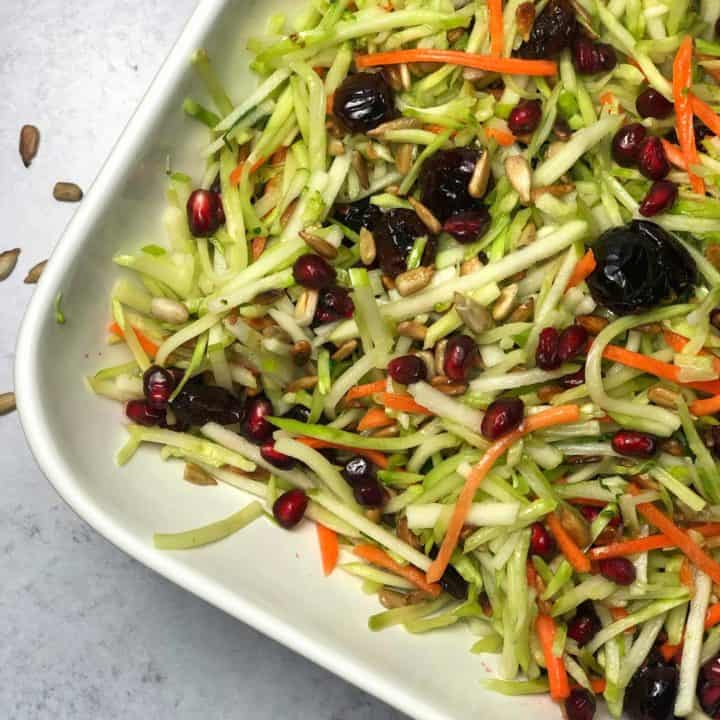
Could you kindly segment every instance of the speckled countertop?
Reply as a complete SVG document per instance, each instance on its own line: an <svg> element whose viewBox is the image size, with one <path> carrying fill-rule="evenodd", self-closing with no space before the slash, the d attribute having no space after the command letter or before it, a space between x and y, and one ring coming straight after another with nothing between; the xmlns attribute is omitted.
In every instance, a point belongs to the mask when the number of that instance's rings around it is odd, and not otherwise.
<svg viewBox="0 0 720 720"><path fill-rule="evenodd" d="M400 714L159 577L120 552L90 529L65 506L38 470L24 440L16 414L0 418L0 713L2 720L111 720L204 718L402 720ZM63 179L88 187L194 6L196 0L105 0L95 3L78 0L30 0L20 3L3 0L0 6L0 217L3 223L0 250L18 246L23 250L14 276L0 285L0 393L11 389L15 338L32 287L21 282L29 267L47 256L75 209L51 198L53 182ZM24 169L17 154L19 127L26 122L36 124L43 134L39 154L29 171Z"/></svg>

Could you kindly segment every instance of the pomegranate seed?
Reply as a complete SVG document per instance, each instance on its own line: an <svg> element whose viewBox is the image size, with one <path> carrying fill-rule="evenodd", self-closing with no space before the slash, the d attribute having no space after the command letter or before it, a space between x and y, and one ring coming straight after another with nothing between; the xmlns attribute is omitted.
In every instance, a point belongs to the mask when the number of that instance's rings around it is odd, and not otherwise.
<svg viewBox="0 0 720 720"><path fill-rule="evenodd" d="M552 370L557 369L562 364L558 354L560 336L557 330L552 327L547 327L542 330L540 334L536 351L536 363L542 370Z"/></svg>
<svg viewBox="0 0 720 720"><path fill-rule="evenodd" d="M454 336L449 339L446 348L443 369L446 376L452 380L459 382L465 382L469 372L473 365L477 354L477 347L473 339L468 336L463 334Z"/></svg>
<svg viewBox="0 0 720 720"><path fill-rule="evenodd" d="M574 688L565 701L565 708L568 720L592 720L595 714L596 708L596 702L594 696L587 690L583 688Z"/></svg>
<svg viewBox="0 0 720 720"><path fill-rule="evenodd" d="M380 507L384 502L384 492L379 482L373 478L368 477L355 482L353 486L353 493L356 500L361 506L368 507Z"/></svg>
<svg viewBox="0 0 720 720"><path fill-rule="evenodd" d="M561 377L558 381L561 386L568 389L580 386L585 382L585 367L583 366L575 372Z"/></svg>
<svg viewBox="0 0 720 720"><path fill-rule="evenodd" d="M702 677L709 682L720 685L720 656L715 656L702 665L701 673Z"/></svg>
<svg viewBox="0 0 720 720"><path fill-rule="evenodd" d="M169 401L170 396L176 384L173 375L167 370L157 365L153 365L143 374L143 389L147 404L152 410L162 411L166 409Z"/></svg>
<svg viewBox="0 0 720 720"><path fill-rule="evenodd" d="M360 456L356 456L347 461L342 471L342 476L351 487L358 483L368 480L374 480L376 476L374 467L371 462L364 457Z"/></svg>
<svg viewBox="0 0 720 720"><path fill-rule="evenodd" d="M612 46L602 43L596 43L585 36L580 36L575 41L573 45L573 59L575 67L580 74L594 74L613 69L617 62L617 56Z"/></svg>
<svg viewBox="0 0 720 720"><path fill-rule="evenodd" d="M531 534L531 539L530 548L531 554L537 555L546 560L550 560L554 555L556 551L556 544L554 539L547 530L541 523L536 522L532 525Z"/></svg>
<svg viewBox="0 0 720 720"><path fill-rule="evenodd" d="M261 456L269 463L275 467L285 470L291 469L295 463L295 459L276 450L273 441L268 442L263 444L260 449Z"/></svg>
<svg viewBox="0 0 720 720"><path fill-rule="evenodd" d="M348 318L352 317L354 310L354 304L347 290L341 287L334 285L321 290L314 319L314 324L322 324L336 321L344 318Z"/></svg>
<svg viewBox="0 0 720 720"><path fill-rule="evenodd" d="M645 127L638 123L631 123L620 128L612 139L612 156L616 163L624 167L630 167L634 165L637 159L639 148L647 133Z"/></svg>
<svg viewBox="0 0 720 720"><path fill-rule="evenodd" d="M588 338L588 334L584 327L576 324L568 327L561 333L558 343L558 357L561 362L565 362L574 358L584 351Z"/></svg>
<svg viewBox="0 0 720 720"><path fill-rule="evenodd" d="M636 109L641 118L651 118L662 119L667 117L674 112L674 105L655 89L651 88L647 88L636 98Z"/></svg>
<svg viewBox="0 0 720 720"><path fill-rule="evenodd" d="M501 398L491 403L488 407L483 418L481 426L481 431L484 436L490 440L495 440L505 435L518 427L522 421L524 416L524 404L522 400L518 398Z"/></svg>
<svg viewBox="0 0 720 720"><path fill-rule="evenodd" d="M304 491L300 489L292 489L279 496L273 505L273 514L277 522L285 529L290 529L297 525L302 519L308 504L308 498Z"/></svg>
<svg viewBox="0 0 720 720"><path fill-rule="evenodd" d="M483 236L490 224L491 220L489 212L484 206L478 209L456 213L446 220L443 226L443 230L453 236L456 240L462 244L474 242Z"/></svg>
<svg viewBox="0 0 720 720"><path fill-rule="evenodd" d="M395 381L404 385L408 385L425 379L427 375L427 369L425 364L422 359L415 355L406 355L394 359L390 361L387 368L389 376Z"/></svg>
<svg viewBox="0 0 720 720"><path fill-rule="evenodd" d="M598 561L598 567L602 575L608 579L620 585L629 585L635 580L636 574L635 567L631 561L623 557L617 557L615 558L608 558Z"/></svg>
<svg viewBox="0 0 720 720"><path fill-rule="evenodd" d="M705 682L700 684L697 693L698 699L703 710L706 714L713 718L720 718L720 686L713 683Z"/></svg>
<svg viewBox="0 0 720 720"><path fill-rule="evenodd" d="M657 440L655 436L638 431L626 430L617 431L611 440L612 448L619 454L630 457L647 458L654 456L657 450Z"/></svg>
<svg viewBox="0 0 720 720"><path fill-rule="evenodd" d="M164 413L159 412L148 406L147 402L142 399L134 399L127 402L125 409L126 416L134 423L145 426L153 426L158 424L162 418Z"/></svg>
<svg viewBox="0 0 720 720"><path fill-rule="evenodd" d="M218 194L209 190L197 189L192 192L188 199L186 207L188 222L192 235L196 237L208 237L214 234L220 226L220 221L224 216L220 199Z"/></svg>
<svg viewBox="0 0 720 720"><path fill-rule="evenodd" d="M640 214L646 217L651 217L672 207L676 200L678 195L678 189L674 182L666 180L659 180L654 182L639 207Z"/></svg>
<svg viewBox="0 0 720 720"><path fill-rule="evenodd" d="M599 630L601 626L600 622L592 607L592 603L583 603L578 609L577 614L568 622L567 636L576 641L579 647L586 645L595 635Z"/></svg>
<svg viewBox="0 0 720 720"><path fill-rule="evenodd" d="M246 419L244 425L245 432L249 439L259 444L267 442L270 439L275 428L266 418L273 414L273 408L269 398L259 395L248 399L246 406Z"/></svg>
<svg viewBox="0 0 720 720"><path fill-rule="evenodd" d="M641 173L646 177L652 180L659 180L665 177L670 170L670 166L660 138L653 136L649 136L642 141L638 149L637 158L638 167Z"/></svg>
<svg viewBox="0 0 720 720"><path fill-rule="evenodd" d="M293 268L293 276L296 282L304 287L319 290L328 287L335 281L336 275L335 269L322 257L315 254L308 253L299 257L295 262Z"/></svg>
<svg viewBox="0 0 720 720"><path fill-rule="evenodd" d="M521 100L511 111L507 121L510 131L516 135L522 135L534 132L540 123L542 116L541 103L537 100Z"/></svg>

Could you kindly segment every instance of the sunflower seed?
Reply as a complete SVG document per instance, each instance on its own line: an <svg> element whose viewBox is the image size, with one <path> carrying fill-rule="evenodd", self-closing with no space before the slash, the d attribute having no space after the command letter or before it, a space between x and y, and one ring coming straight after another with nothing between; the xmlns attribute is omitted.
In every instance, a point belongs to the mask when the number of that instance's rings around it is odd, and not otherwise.
<svg viewBox="0 0 720 720"><path fill-rule="evenodd" d="M533 317L535 303L534 298L531 297L530 299L516 307L507 320L512 323L519 322L525 322Z"/></svg>
<svg viewBox="0 0 720 720"><path fill-rule="evenodd" d="M676 410L682 398L680 394L660 385L656 385L648 389L647 396L650 401L659 406L671 409Z"/></svg>
<svg viewBox="0 0 720 720"><path fill-rule="evenodd" d="M341 156L345 154L345 149L344 145L341 140L335 138L331 138L328 143L328 154L334 157Z"/></svg>
<svg viewBox="0 0 720 720"><path fill-rule="evenodd" d="M524 247L531 244L535 241L537 233L537 229L534 223L530 221L523 229L517 241L516 247L519 248Z"/></svg>
<svg viewBox="0 0 720 720"><path fill-rule="evenodd" d="M363 189L367 189L370 187L370 183L367 165L363 156L356 150L354 150L352 156L352 166L357 174L360 185Z"/></svg>
<svg viewBox="0 0 720 720"><path fill-rule="evenodd" d="M424 204L412 197L409 197L408 200L410 204L419 218L431 233L438 234L442 231L442 225L434 215Z"/></svg>
<svg viewBox="0 0 720 720"><path fill-rule="evenodd" d="M54 187L53 192L53 197L57 200L63 202L78 202L83 198L83 193L81 189L77 184L68 182L57 182Z"/></svg>
<svg viewBox="0 0 720 720"><path fill-rule="evenodd" d="M48 260L44 260L31 268L24 279L24 283L29 284L33 284L37 283L40 277L44 270Z"/></svg>
<svg viewBox="0 0 720 720"><path fill-rule="evenodd" d="M191 484L201 486L212 486L218 484L216 480L202 468L192 463L186 463L184 470L183 479Z"/></svg>
<svg viewBox="0 0 720 720"><path fill-rule="evenodd" d="M159 320L175 325L179 325L185 323L189 318L189 314L186 306L178 301L169 298L159 297L154 297L151 302L151 312L152 316Z"/></svg>
<svg viewBox="0 0 720 720"><path fill-rule="evenodd" d="M403 143L398 146L395 155L395 161L398 172L400 172L404 177L410 170L412 165L413 159L414 145L407 143Z"/></svg>
<svg viewBox="0 0 720 720"><path fill-rule="evenodd" d="M358 341L354 339L347 341L341 345L331 357L332 361L341 361L351 356L358 347Z"/></svg>
<svg viewBox="0 0 720 720"><path fill-rule="evenodd" d="M327 259L333 259L337 257L337 249L323 238L303 230L299 232L300 237L305 241L305 243L319 255Z"/></svg>
<svg viewBox="0 0 720 720"><path fill-rule="evenodd" d="M506 175L511 185L518 193L521 201L526 204L530 202L531 196L530 192L532 179L531 170L530 166L526 158L520 155L516 155L506 158L504 165Z"/></svg>
<svg viewBox="0 0 720 720"><path fill-rule="evenodd" d="M298 341L292 346L291 353L294 363L299 366L305 365L310 359L312 351L312 347L309 341L305 340Z"/></svg>
<svg viewBox="0 0 720 720"><path fill-rule="evenodd" d="M444 365L447 343L448 343L447 339L441 339L435 346L434 353L435 367L438 372L444 369Z"/></svg>
<svg viewBox="0 0 720 720"><path fill-rule="evenodd" d="M318 379L318 375L314 375L310 376L306 376L295 380L288 384L287 389L288 392L296 392L302 390L312 389L317 385Z"/></svg>
<svg viewBox="0 0 720 720"><path fill-rule="evenodd" d="M468 385L463 383L458 383L443 375L437 375L431 379L431 385L436 389L444 394L451 396L456 396L464 394L468 390Z"/></svg>
<svg viewBox="0 0 720 720"><path fill-rule="evenodd" d="M25 167L29 167L37 152L40 138L38 129L32 125L25 125L21 128L19 144L19 152Z"/></svg>
<svg viewBox="0 0 720 720"><path fill-rule="evenodd" d="M415 293L425 288L429 283L435 271L430 267L421 266L400 274L395 279L396 288L400 295L404 297Z"/></svg>
<svg viewBox="0 0 720 720"><path fill-rule="evenodd" d="M594 315L578 315L575 319L576 323L583 327L589 334L594 336L599 334L609 324L608 320L602 317Z"/></svg>
<svg viewBox="0 0 720 720"><path fill-rule="evenodd" d="M371 265L374 261L376 257L376 246L374 237L371 231L364 227L361 227L359 234L359 247L360 259L364 265Z"/></svg>
<svg viewBox="0 0 720 720"><path fill-rule="evenodd" d="M414 118L403 117L385 122L368 131L366 134L370 137L380 137L389 131L420 128L422 124L420 121Z"/></svg>
<svg viewBox="0 0 720 720"><path fill-rule="evenodd" d="M8 392L0 394L0 415L4 415L10 413L16 409L16 403L15 396L14 392Z"/></svg>
<svg viewBox="0 0 720 720"><path fill-rule="evenodd" d="M435 374L435 367L434 358L433 354L428 351L418 351L420 352L413 353L418 357L424 362L426 369L427 373L427 377L433 377Z"/></svg>
<svg viewBox="0 0 720 720"><path fill-rule="evenodd" d="M518 293L519 287L516 282L503 288L499 297L493 305L492 314L492 318L497 321L501 321L506 319L512 310L514 304Z"/></svg>
<svg viewBox="0 0 720 720"><path fill-rule="evenodd" d="M479 257L476 256L462 262L460 266L460 275L462 276L469 275L479 270L483 267L483 264Z"/></svg>
<svg viewBox="0 0 720 720"><path fill-rule="evenodd" d="M468 194L474 198L482 198L486 193L490 175L490 163L489 154L486 149L477 161L471 178L468 184Z"/></svg>
<svg viewBox="0 0 720 720"><path fill-rule="evenodd" d="M467 296L456 292L454 296L455 309L465 325L474 333L478 334L484 332L493 326L493 319L489 311L479 303Z"/></svg>
<svg viewBox="0 0 720 720"><path fill-rule="evenodd" d="M305 289L298 298L295 308L295 319L300 327L306 327L310 325L314 317L318 302L319 294L317 290Z"/></svg>
<svg viewBox="0 0 720 720"><path fill-rule="evenodd" d="M402 321L397 326L397 331L400 336L407 337L416 340L424 340L427 333L427 327L419 322L413 321Z"/></svg>
<svg viewBox="0 0 720 720"><path fill-rule="evenodd" d="M0 282L8 278L15 268L20 251L19 247L14 249L0 253Z"/></svg>

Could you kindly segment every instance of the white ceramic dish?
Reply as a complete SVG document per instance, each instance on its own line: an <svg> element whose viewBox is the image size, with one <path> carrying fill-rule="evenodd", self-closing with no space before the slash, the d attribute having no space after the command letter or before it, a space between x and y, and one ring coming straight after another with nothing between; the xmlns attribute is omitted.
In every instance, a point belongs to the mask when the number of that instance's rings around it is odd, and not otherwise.
<svg viewBox="0 0 720 720"><path fill-rule="evenodd" d="M233 97L238 98L255 82L247 70L246 39L250 33L261 33L269 14L283 8L283 0L203 0L190 21L67 230L37 288L24 321L17 350L16 385L19 413L37 462L60 494L89 524L124 551L171 580L415 718L442 720L476 717L516 718L531 711L538 720L560 717L558 709L541 698L507 698L484 690L478 682L490 673L489 657L468 654L473 638L465 631L447 631L416 637L396 628L375 635L366 628L367 616L380 609L375 598L363 595L356 580L338 571L328 580L321 575L314 530L309 523L300 531L285 534L262 520L225 542L187 553L163 553L152 548L152 532L184 530L226 515L248 502L242 493L227 487L198 488L181 481L181 465L162 462L154 449L145 449L123 470L114 466L114 454L125 438L119 405L90 396L81 380L123 349L109 350L104 341L109 314L108 290L120 271L110 261L115 253L164 237L160 220L164 200L166 157L171 154L173 167L198 175L201 171L198 151L207 140L206 132L184 117L180 105L194 83L187 60L196 47L208 47ZM52 305L57 292L64 292L65 326L55 324Z"/></svg>

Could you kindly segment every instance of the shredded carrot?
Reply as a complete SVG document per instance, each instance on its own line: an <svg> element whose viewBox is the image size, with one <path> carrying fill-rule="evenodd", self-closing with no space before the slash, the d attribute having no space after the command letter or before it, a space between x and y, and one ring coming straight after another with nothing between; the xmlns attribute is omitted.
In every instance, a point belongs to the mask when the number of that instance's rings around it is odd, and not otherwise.
<svg viewBox="0 0 720 720"><path fill-rule="evenodd" d="M362 55L356 55L355 60L356 66L360 69L377 66L422 62L433 62L474 68L487 71L515 75L544 76L553 76L557 74L557 65L554 61L542 60L526 60L519 58L503 58L451 50L437 50L421 48L400 50Z"/></svg>
<svg viewBox="0 0 720 720"><path fill-rule="evenodd" d="M623 619L629 615L628 611L623 607L617 606L608 608L614 620L619 620Z"/></svg>
<svg viewBox="0 0 720 720"><path fill-rule="evenodd" d="M304 437L297 437L296 440L314 449L333 448L351 451L355 454L362 455L379 467L383 469L387 468L388 464L387 458L382 452L375 450L354 448L349 446L330 442L314 438Z"/></svg>
<svg viewBox="0 0 720 720"><path fill-rule="evenodd" d="M234 186L238 185L240 183L245 162L240 162L233 170L230 174L229 179L230 184ZM265 164L267 158L261 157L250 167L249 174L252 174Z"/></svg>
<svg viewBox="0 0 720 720"><path fill-rule="evenodd" d="M373 407L367 411L367 412L359 422L356 429L360 432L370 429L382 428L394 424L395 420L389 417L382 408Z"/></svg>
<svg viewBox="0 0 720 720"><path fill-rule="evenodd" d="M694 578L690 564L687 558L684 558L679 571L679 577L680 583L689 589L692 595L694 592Z"/></svg>
<svg viewBox="0 0 720 720"><path fill-rule="evenodd" d="M720 565L694 542L686 532L681 529L666 515L651 503L640 503L637 507L638 512L650 523L658 529L671 540L696 567L706 574L716 583L720 583ZM640 493L640 489L631 484L630 491L634 496Z"/></svg>
<svg viewBox="0 0 720 720"><path fill-rule="evenodd" d="M681 651L683 646L682 643L676 644L672 644L665 642L660 647L660 652L664 659L668 663Z"/></svg>
<svg viewBox="0 0 720 720"><path fill-rule="evenodd" d="M382 379L374 382L352 387L345 395L345 401L347 402L384 391L386 387L386 380Z"/></svg>
<svg viewBox="0 0 720 720"><path fill-rule="evenodd" d="M616 103L616 99L612 91L606 91L599 96L600 103L604 106L610 108Z"/></svg>
<svg viewBox="0 0 720 720"><path fill-rule="evenodd" d="M563 526L555 513L551 513L546 519L549 528L557 543L559 548L565 557L577 572L582 573L589 573L591 570L591 564L589 558L575 542Z"/></svg>
<svg viewBox="0 0 720 720"><path fill-rule="evenodd" d="M285 161L288 151L287 147L280 147L272 154L270 160L272 165L280 165Z"/></svg>
<svg viewBox="0 0 720 720"><path fill-rule="evenodd" d="M673 76L672 87L676 118L676 131L681 149L686 161L691 185L694 191L701 194L705 192L704 181L692 172L691 167L699 163L699 158L696 146L693 122L693 108L689 92L692 82L693 39L690 35L686 35L683 39L677 52L673 64Z"/></svg>
<svg viewBox="0 0 720 720"><path fill-rule="evenodd" d="M143 350L152 358L156 356L159 346L139 330L136 328L131 326ZM109 331L114 334L120 337L124 337L124 333L120 327L115 321L109 325Z"/></svg>
<svg viewBox="0 0 720 720"><path fill-rule="evenodd" d="M693 526L691 529L696 532L707 538L720 536L720 523L705 523L699 525Z"/></svg>
<svg viewBox="0 0 720 720"><path fill-rule="evenodd" d="M327 72L327 68L322 66L315 66L312 68L315 73L322 78L324 78Z"/></svg>
<svg viewBox="0 0 720 720"><path fill-rule="evenodd" d="M354 554L372 564L390 571L408 580L421 589L436 597L441 594L442 590L440 584L427 582L423 572L417 568L411 565L400 565L396 562L383 550L373 545L365 544L354 546L353 552Z"/></svg>
<svg viewBox="0 0 720 720"><path fill-rule="evenodd" d="M458 543L461 531L472 504L476 492L483 480L497 461L517 440L534 431L557 425L575 422L581 417L578 405L561 405L538 413L526 418L520 427L491 444L481 459L472 469L466 480L456 504L440 549L427 574L428 580L432 582L439 580L442 576Z"/></svg>
<svg viewBox="0 0 720 720"><path fill-rule="evenodd" d="M536 620L535 629L542 649L547 671L551 697L555 700L561 700L568 697L570 693L570 687L566 670L562 657L556 657L553 651L553 647L556 630L555 622L552 617L544 614L539 614Z"/></svg>
<svg viewBox="0 0 720 720"><path fill-rule="evenodd" d="M666 329L663 329L663 336L666 343L677 353L682 352L682 351L689 341L689 339L681 335ZM720 374L720 359L712 353L702 349L699 354L712 357L713 361L713 368Z"/></svg>
<svg viewBox="0 0 720 720"><path fill-rule="evenodd" d="M490 52L493 57L499 58L503 55L504 45L503 5L502 0L488 0L487 5L489 20L489 29L491 44L491 48Z"/></svg>
<svg viewBox="0 0 720 720"><path fill-rule="evenodd" d="M330 116L333 112L334 98L335 93L333 92L326 97L326 114Z"/></svg>
<svg viewBox="0 0 720 720"><path fill-rule="evenodd" d="M716 603L708 607L706 614L705 621L705 629L709 629L719 624L720 622L720 603Z"/></svg>
<svg viewBox="0 0 720 720"><path fill-rule="evenodd" d="M332 573L337 564L339 553L339 546L338 537L336 532L317 522L316 527L323 569L324 574L327 576Z"/></svg>
<svg viewBox="0 0 720 720"><path fill-rule="evenodd" d="M597 695L603 694L606 688L606 680L603 678L590 678L590 686L593 693Z"/></svg>
<svg viewBox="0 0 720 720"><path fill-rule="evenodd" d="M487 137L496 140L502 147L507 147L513 144L516 140L515 136L510 131L495 127L486 127L485 130Z"/></svg>
<svg viewBox="0 0 720 720"><path fill-rule="evenodd" d="M526 575L527 581L529 586L537 590L538 588L538 581L539 577L537 572L532 562L529 559L526 564Z"/></svg>
<svg viewBox="0 0 720 720"><path fill-rule="evenodd" d="M661 139L662 144L669 162L678 167L684 170L687 170L687 162L680 148L676 145L664 139Z"/></svg>
<svg viewBox="0 0 720 720"><path fill-rule="evenodd" d="M696 96L691 94L690 97L692 110L697 117L716 135L720 135L720 116L714 111L710 105L700 99Z"/></svg>
<svg viewBox="0 0 720 720"><path fill-rule="evenodd" d="M435 124L426 124L423 128L424 130L435 133L435 134L439 134L447 130L447 128L441 125Z"/></svg>
<svg viewBox="0 0 720 720"><path fill-rule="evenodd" d="M403 412L418 414L433 415L431 411L414 401L412 397L407 395L403 395L392 393L382 392L377 394L377 399L379 403L391 409Z"/></svg>
<svg viewBox="0 0 720 720"><path fill-rule="evenodd" d="M569 279L566 287L566 291L582 283L594 270L597 264L592 249L588 249L582 257L577 263Z"/></svg>
<svg viewBox="0 0 720 720"><path fill-rule="evenodd" d="M710 398L702 400L696 400L689 404L690 411L697 417L708 416L712 415L720 411L720 395L716 395Z"/></svg>
<svg viewBox="0 0 720 720"><path fill-rule="evenodd" d="M659 534L646 537L620 542L614 543L600 547L592 548L588 553L591 560L595 561L603 559L627 556L659 549L663 549L673 547L673 543L665 535Z"/></svg>

